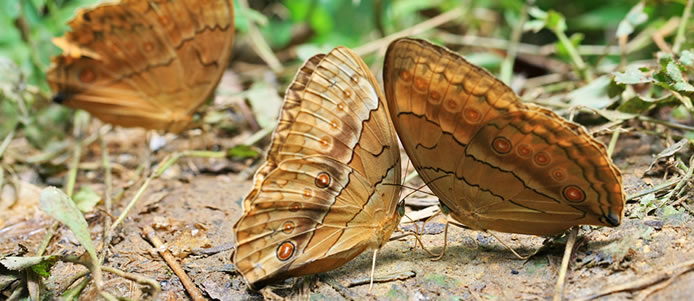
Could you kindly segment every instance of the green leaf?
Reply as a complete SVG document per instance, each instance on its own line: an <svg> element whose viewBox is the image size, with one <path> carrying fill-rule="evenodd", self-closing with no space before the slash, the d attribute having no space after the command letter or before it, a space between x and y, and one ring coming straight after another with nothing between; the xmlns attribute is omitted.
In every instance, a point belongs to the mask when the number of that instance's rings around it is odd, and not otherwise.
<svg viewBox="0 0 694 301"><path fill-rule="evenodd" d="M238 160L250 158L255 158L259 156L259 152L247 145L240 144L228 149L227 152L227 156Z"/></svg>
<svg viewBox="0 0 694 301"><path fill-rule="evenodd" d="M528 13L531 16L537 19L543 20L546 19L548 14L543 10L535 6L529 8Z"/></svg>
<svg viewBox="0 0 694 301"><path fill-rule="evenodd" d="M523 29L525 31L531 31L535 33L539 32L539 31L545 27L545 23L544 20L531 20L526 22L525 23Z"/></svg>
<svg viewBox="0 0 694 301"><path fill-rule="evenodd" d="M617 110L621 112L628 113L639 114L650 110L655 107L672 106L679 104L679 101L670 94L665 95L656 99L646 97L639 95L630 98L626 101L618 106Z"/></svg>
<svg viewBox="0 0 694 301"><path fill-rule="evenodd" d="M567 94L567 98L569 98L571 105L580 105L598 109L605 108L613 103L613 100L608 96L607 92L611 79L607 76L601 76L586 85Z"/></svg>
<svg viewBox="0 0 694 301"><path fill-rule="evenodd" d="M614 72L614 81L619 84L634 84L649 83L653 81L653 79L643 72L635 65L630 65L626 67L626 68L624 73L618 72Z"/></svg>
<svg viewBox="0 0 694 301"><path fill-rule="evenodd" d="M91 239L87 223L84 217L73 201L62 191L54 187L47 187L41 191L39 206L41 210L57 220L68 226L72 231L77 239L89 254L93 260L97 258L97 254Z"/></svg>
<svg viewBox="0 0 694 301"><path fill-rule="evenodd" d="M526 31L531 31L537 33L547 25L547 12L542 10L534 6L529 8L528 14L536 19L525 22L523 30Z"/></svg>
<svg viewBox="0 0 694 301"><path fill-rule="evenodd" d="M548 28L555 32L562 32L566 31L567 27L565 18L562 14L556 11L552 10L551 9L548 13L546 21L547 25Z"/></svg>
<svg viewBox="0 0 694 301"><path fill-rule="evenodd" d="M88 186L84 186L77 192L75 194L73 198L74 201L81 212L85 213L93 211L95 205L102 199L92 188Z"/></svg>
<svg viewBox="0 0 694 301"><path fill-rule="evenodd" d="M656 105L654 103L645 101L639 97L632 97L617 107L617 110L621 112L637 114L648 111Z"/></svg>
<svg viewBox="0 0 694 301"><path fill-rule="evenodd" d="M680 53L680 62L684 64L684 65L693 66L694 66L694 52L693 52L689 50L685 50Z"/></svg>
<svg viewBox="0 0 694 301"><path fill-rule="evenodd" d="M648 20L648 15L644 11L645 6L644 2L640 2L633 7L627 14L623 20L619 23L616 34L617 37L625 37L629 35L634 32L635 27L643 23Z"/></svg>
<svg viewBox="0 0 694 301"><path fill-rule="evenodd" d="M667 65L666 70L667 74L673 81L678 82L683 82L684 80L682 73L679 67L674 61L670 61Z"/></svg>
<svg viewBox="0 0 694 301"><path fill-rule="evenodd" d="M694 86L693 86L687 82L678 82L673 85L673 87L674 89L681 92L694 92Z"/></svg>
<svg viewBox="0 0 694 301"><path fill-rule="evenodd" d="M49 255L45 256L29 256L25 257L15 256L9 256L4 258L0 260L0 265L2 265L6 268L10 270L19 271L24 270L38 266L35 271L37 270L40 275L45 277L49 276L43 272L48 273L48 272L52 266L57 260L60 257L56 255Z"/></svg>
<svg viewBox="0 0 694 301"><path fill-rule="evenodd" d="M675 61L670 61L666 68L667 75L674 81L673 88L678 91L685 92L694 92L694 87L683 78L682 72L680 68Z"/></svg>
<svg viewBox="0 0 694 301"><path fill-rule="evenodd" d="M276 88L262 81L255 81L247 92L248 99L255 117L261 127L265 128L274 126L276 122L282 104L282 100L277 93Z"/></svg>

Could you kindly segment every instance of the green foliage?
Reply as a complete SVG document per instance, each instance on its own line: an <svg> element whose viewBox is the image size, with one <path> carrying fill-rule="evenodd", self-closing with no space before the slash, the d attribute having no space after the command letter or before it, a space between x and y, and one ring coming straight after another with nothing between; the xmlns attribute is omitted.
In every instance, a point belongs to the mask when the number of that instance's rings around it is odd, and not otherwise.
<svg viewBox="0 0 694 301"><path fill-rule="evenodd" d="M73 198L75 203L77 207L81 212L86 213L91 212L99 201L101 201L101 196L97 193L89 186L83 186L80 190L76 192Z"/></svg>
<svg viewBox="0 0 694 301"><path fill-rule="evenodd" d="M241 144L233 147L227 150L227 156L231 158L239 160L242 159L253 158L257 158L260 154L257 150L251 147L246 145Z"/></svg>
<svg viewBox="0 0 694 301"><path fill-rule="evenodd" d="M49 187L42 190L40 198L40 209L50 216L61 222L70 228L79 242L85 249L91 257L94 262L97 258L96 249L91 239L87 222L73 200L62 191L54 187Z"/></svg>
<svg viewBox="0 0 694 301"><path fill-rule="evenodd" d="M16 271L20 271L30 269L35 272L42 277L46 277L50 276L50 269L57 261L60 256L54 255L48 256L35 256L37 257L26 256L22 257L18 256L8 256L0 259L0 264L9 270Z"/></svg>
<svg viewBox="0 0 694 301"><path fill-rule="evenodd" d="M82 0L60 1L34 0L29 1L21 0L5 0L0 2L0 28L4 28L0 33L0 57L8 57L19 65L22 72L27 75L29 84L39 85L45 88L44 72L50 64L50 57L59 53L58 49L52 45L51 38L61 35L67 28L67 21L73 17L77 8L90 6L98 2L98 0Z"/></svg>
<svg viewBox="0 0 694 301"><path fill-rule="evenodd" d="M644 11L645 6L644 2L640 2L635 6L634 6L619 24L616 34L617 37L625 37L631 34L635 31L635 27L642 24L648 20L648 15Z"/></svg>

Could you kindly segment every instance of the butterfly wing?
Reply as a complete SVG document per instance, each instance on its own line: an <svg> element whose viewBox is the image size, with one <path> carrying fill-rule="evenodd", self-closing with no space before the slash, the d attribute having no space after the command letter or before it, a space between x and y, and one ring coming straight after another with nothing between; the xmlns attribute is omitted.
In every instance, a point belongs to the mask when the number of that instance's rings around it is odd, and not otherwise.
<svg viewBox="0 0 694 301"><path fill-rule="evenodd" d="M234 228L237 240L234 262L250 285L258 289L268 282L295 276L330 270L345 263L366 249L380 247L389 237L400 219L397 209L400 179L400 159L396 136L389 119L386 105L377 83L362 60L347 48L339 47L328 54L314 56L300 69L294 81L287 90L278 126L274 132L267 160L256 174L253 188L244 201L244 213Z"/></svg>
<svg viewBox="0 0 694 301"><path fill-rule="evenodd" d="M234 33L232 0L214 0L201 2L192 0L176 1L148 1L124 0L116 4L104 4L88 10L81 10L69 25L73 29L57 41L65 53L54 58L51 69L47 73L47 79L55 93L55 100L71 107L85 110L106 122L129 127L137 126L174 132L182 131L190 121L193 113L213 92L226 66L231 50Z"/></svg>
<svg viewBox="0 0 694 301"><path fill-rule="evenodd" d="M557 234L577 224L607 225L614 226L619 224L623 212L624 196L621 184L621 175L607 155L605 147L591 137L578 125L565 120L550 111L521 103L511 89L484 70L471 64L455 53L421 40L401 39L391 44L386 55L384 78L391 116L403 145L419 174L432 190L451 211L452 217L472 228L538 235Z"/></svg>

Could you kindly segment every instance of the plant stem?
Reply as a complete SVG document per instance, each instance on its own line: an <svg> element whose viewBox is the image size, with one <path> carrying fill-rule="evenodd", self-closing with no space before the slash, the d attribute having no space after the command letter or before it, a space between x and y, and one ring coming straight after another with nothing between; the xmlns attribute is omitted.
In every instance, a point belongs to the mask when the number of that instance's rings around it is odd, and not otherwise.
<svg viewBox="0 0 694 301"><path fill-rule="evenodd" d="M566 48L573 62L578 70L581 74L584 80L590 83L593 79L592 71L588 68L576 49L573 44L563 31L555 31L555 33L564 47Z"/></svg>
<svg viewBox="0 0 694 301"><path fill-rule="evenodd" d="M507 52L507 54L503 61L501 65L500 72L500 78L504 83L509 84L512 78L513 68L514 62L518 51L520 39L523 31L523 27L527 19L527 14L528 2L534 0L527 0L524 4L520 12L519 19L513 30L510 43Z"/></svg>
<svg viewBox="0 0 694 301"><path fill-rule="evenodd" d="M676 35L672 50L676 55L679 51L683 42L685 41L685 31L688 20L689 20L694 0L688 0L683 13L682 18L679 24Z"/></svg>

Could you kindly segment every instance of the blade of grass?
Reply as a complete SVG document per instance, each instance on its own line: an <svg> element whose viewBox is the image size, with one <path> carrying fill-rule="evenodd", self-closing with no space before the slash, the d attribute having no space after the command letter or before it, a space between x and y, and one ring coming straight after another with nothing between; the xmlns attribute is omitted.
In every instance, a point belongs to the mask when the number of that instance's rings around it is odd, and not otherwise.
<svg viewBox="0 0 694 301"><path fill-rule="evenodd" d="M79 242L85 249L89 255L92 266L92 273L97 287L100 291L103 284L101 269L96 250L91 239L88 228L88 224L80 211L67 194L55 187L47 187L41 192L39 205L41 210L70 228Z"/></svg>

